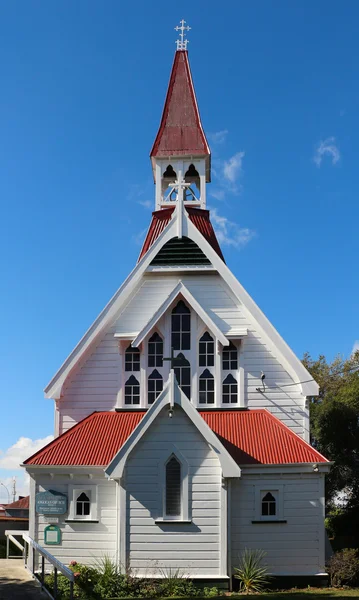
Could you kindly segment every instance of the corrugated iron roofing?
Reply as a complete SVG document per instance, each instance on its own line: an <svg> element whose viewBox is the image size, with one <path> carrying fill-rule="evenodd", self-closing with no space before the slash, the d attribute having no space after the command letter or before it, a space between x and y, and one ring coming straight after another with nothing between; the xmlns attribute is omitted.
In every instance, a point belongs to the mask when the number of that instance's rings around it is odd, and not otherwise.
<svg viewBox="0 0 359 600"><path fill-rule="evenodd" d="M238 464L283 464L328 462L325 458L265 409L251 410L200 411L202 417L214 432ZM107 466L144 416L147 411L124 411L122 412L95 412L43 448L24 462L28 465L75 466Z"/></svg>
<svg viewBox="0 0 359 600"><path fill-rule="evenodd" d="M10 504L6 505L6 510L9 509L13 510L14 509L29 509L29 501L30 497L26 496Z"/></svg>
<svg viewBox="0 0 359 600"><path fill-rule="evenodd" d="M191 221L225 263L224 258L210 220L210 214L208 210L191 207L187 205L185 207ZM159 210L152 213L152 220L149 228L138 260L140 261L150 248L168 224L170 222L174 207L169 207L164 209Z"/></svg>
<svg viewBox="0 0 359 600"><path fill-rule="evenodd" d="M151 157L168 157L174 155L181 156L185 155L196 156L210 156L210 150L202 126L197 103L188 59L187 51L176 51L166 98L160 125L155 141L150 154Z"/></svg>

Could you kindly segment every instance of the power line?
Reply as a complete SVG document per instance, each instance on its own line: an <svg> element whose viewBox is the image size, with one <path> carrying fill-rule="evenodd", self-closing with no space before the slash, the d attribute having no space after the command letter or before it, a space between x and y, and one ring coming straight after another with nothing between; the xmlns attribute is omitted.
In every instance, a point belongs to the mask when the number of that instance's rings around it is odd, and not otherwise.
<svg viewBox="0 0 359 600"><path fill-rule="evenodd" d="M290 387L295 385L299 385L317 381L313 378L310 378L312 379L296 382L295 382L288 384L284 384L273 386L271 386L265 385L265 389L280 389L284 387ZM353 371L358 371L359 369L359 365L356 366L349 369L343 369L345 370L335 372L329 375L340 375L352 372ZM258 392L259 391L264 392L260 388L256 388Z"/></svg>

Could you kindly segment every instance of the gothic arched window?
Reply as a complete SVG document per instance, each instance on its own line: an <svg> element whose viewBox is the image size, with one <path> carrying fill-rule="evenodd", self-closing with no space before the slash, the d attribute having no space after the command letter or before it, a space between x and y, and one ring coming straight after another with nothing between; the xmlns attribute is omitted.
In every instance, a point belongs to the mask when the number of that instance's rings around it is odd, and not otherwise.
<svg viewBox="0 0 359 600"><path fill-rule="evenodd" d="M276 514L276 499L272 494L271 492L267 492L262 498L262 502L261 511L262 516L275 516Z"/></svg>
<svg viewBox="0 0 359 600"><path fill-rule="evenodd" d="M208 369L204 369L206 370L200 375L199 380L199 404L214 404L214 378Z"/></svg>
<svg viewBox="0 0 359 600"><path fill-rule="evenodd" d="M173 309L171 314L172 327L171 344L173 349L178 350L190 350L190 338L191 316L189 309L181 299Z"/></svg>
<svg viewBox="0 0 359 600"><path fill-rule="evenodd" d="M200 179L199 174L194 165L191 163L185 175L185 181L191 184L190 186L186 187L185 194L185 200L187 201L200 200Z"/></svg>
<svg viewBox="0 0 359 600"><path fill-rule="evenodd" d="M177 179L177 175L172 166L172 165L169 164L163 174L163 178L168 179L172 180L170 181L174 181Z"/></svg>
<svg viewBox="0 0 359 600"><path fill-rule="evenodd" d="M165 515L171 517L177 517L181 516L181 464L174 455L167 462L166 466L165 505Z"/></svg>
<svg viewBox="0 0 359 600"><path fill-rule="evenodd" d="M140 405L140 385L137 379L133 375L125 382L125 404L130 405Z"/></svg>
<svg viewBox="0 0 359 600"><path fill-rule="evenodd" d="M156 369L148 376L148 404L152 404L157 398L163 390L163 379L160 373Z"/></svg>
<svg viewBox="0 0 359 600"><path fill-rule="evenodd" d="M222 397L222 403L238 403L238 384L235 378L230 374L223 380Z"/></svg>
<svg viewBox="0 0 359 600"><path fill-rule="evenodd" d="M214 341L210 334L207 332L199 339L199 366L202 367L210 366L210 367L214 366Z"/></svg>
<svg viewBox="0 0 359 600"><path fill-rule="evenodd" d="M139 371L140 369L140 352L138 348L133 348L131 345L126 349L125 354L125 371L131 371L129 372Z"/></svg>
<svg viewBox="0 0 359 600"><path fill-rule="evenodd" d="M187 397L190 399L191 393L191 373L190 364L181 352L175 359L174 368L175 375L178 383L180 387Z"/></svg>
<svg viewBox="0 0 359 600"><path fill-rule="evenodd" d="M236 348L231 341L230 346L224 346L222 354L222 366L223 370L238 370L238 352Z"/></svg>
<svg viewBox="0 0 359 600"><path fill-rule="evenodd" d="M156 331L150 338L148 342L148 367L163 367L163 341L159 334Z"/></svg>
<svg viewBox="0 0 359 600"><path fill-rule="evenodd" d="M80 516L81 517L90 515L90 506L91 504L89 496L84 492L83 492L81 493L80 493L76 500L76 516Z"/></svg>

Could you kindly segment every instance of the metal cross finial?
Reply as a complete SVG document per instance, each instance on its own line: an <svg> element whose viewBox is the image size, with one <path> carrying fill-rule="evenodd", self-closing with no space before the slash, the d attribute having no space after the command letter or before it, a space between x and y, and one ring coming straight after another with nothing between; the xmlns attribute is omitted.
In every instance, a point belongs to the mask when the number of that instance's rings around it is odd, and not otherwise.
<svg viewBox="0 0 359 600"><path fill-rule="evenodd" d="M180 39L176 41L177 46L177 50L187 50L187 44L190 42L185 38L186 34L185 31L188 31L192 28L187 25L185 26L186 21L182 19L180 22L181 26L176 26L174 29L181 32L180 35Z"/></svg>

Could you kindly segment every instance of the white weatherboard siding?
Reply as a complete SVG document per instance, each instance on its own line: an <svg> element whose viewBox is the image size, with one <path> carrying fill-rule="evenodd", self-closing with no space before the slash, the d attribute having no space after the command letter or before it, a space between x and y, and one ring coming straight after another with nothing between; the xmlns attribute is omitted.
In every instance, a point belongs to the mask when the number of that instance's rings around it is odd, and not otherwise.
<svg viewBox="0 0 359 600"><path fill-rule="evenodd" d="M97 485L97 515L98 523L75 522L66 523L69 515L56 515L60 529L62 533L62 545L45 546L55 557L65 564L73 560L90 565L107 555L115 559L116 555L117 525L116 500L116 483L103 477L89 479L88 475L84 475L75 476L71 480L68 475L56 475L53 479L45 475L36 475L36 493L49 489L68 494L69 486L83 485L90 486ZM44 547L44 529L49 523L43 515L35 514L35 527L34 538L40 545Z"/></svg>
<svg viewBox="0 0 359 600"><path fill-rule="evenodd" d="M248 334L242 341L243 347L240 360L244 370L244 403L250 408L267 408L298 434L308 440L308 416L305 406L305 400L297 385L290 385L294 381L280 363L269 350L264 339L246 310L235 297L222 278L218 274L188 275L168 275L151 273L145 276L131 300L121 310L100 340L90 350L70 375L64 385L63 396L59 403L59 433L62 433L95 410L113 410L117 404L117 396L121 383L121 372L118 342L114 337L114 333L139 333L181 280L193 296L225 335L233 333L240 328L248 328ZM262 370L266 376L264 393L258 392L256 388L263 387L260 377Z"/></svg>
<svg viewBox="0 0 359 600"><path fill-rule="evenodd" d="M118 342L114 337L114 329L110 328L89 355L82 363L68 378L65 384L62 397L59 403L59 433L62 433L83 419L94 411L102 411L113 410L116 405L121 373Z"/></svg>
<svg viewBox="0 0 359 600"><path fill-rule="evenodd" d="M266 475L263 468L261 476L248 475L243 467L241 480L233 480L231 498L231 531L232 567L237 566L241 554L245 548L265 550L266 554L265 561L273 574L284 575L315 575L325 572L324 545L325 534L323 513L324 491L323 484L324 474L298 474ZM288 523L268 523L252 524L252 520L256 520L258 516L255 510L256 486L263 489L276 489L276 485L283 490L283 518Z"/></svg>
<svg viewBox="0 0 359 600"><path fill-rule="evenodd" d="M125 476L127 492L127 560L130 567L138 574L152 575L162 570L175 569L179 568L186 574L194 576L220 576L221 504L221 470L218 458L183 411L177 407L173 419L168 418L168 410L164 409L127 460ZM192 523L167 524L156 524L155 520L162 515L161 506L162 483L161 472L162 464L176 447L188 464L189 478L189 513L192 517Z"/></svg>

